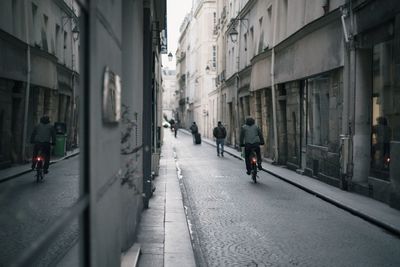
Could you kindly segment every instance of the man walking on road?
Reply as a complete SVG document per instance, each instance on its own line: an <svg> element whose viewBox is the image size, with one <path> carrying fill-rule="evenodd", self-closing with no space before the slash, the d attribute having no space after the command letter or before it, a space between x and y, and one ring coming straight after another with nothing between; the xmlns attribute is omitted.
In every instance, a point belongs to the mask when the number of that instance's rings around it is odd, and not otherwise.
<svg viewBox="0 0 400 267"><path fill-rule="evenodd" d="M213 135L216 139L217 152L217 156L224 156L224 141L226 137L226 130L224 126L222 124L220 120L218 123L218 126L214 128L213 133ZM221 149L220 151L220 147L221 145Z"/></svg>

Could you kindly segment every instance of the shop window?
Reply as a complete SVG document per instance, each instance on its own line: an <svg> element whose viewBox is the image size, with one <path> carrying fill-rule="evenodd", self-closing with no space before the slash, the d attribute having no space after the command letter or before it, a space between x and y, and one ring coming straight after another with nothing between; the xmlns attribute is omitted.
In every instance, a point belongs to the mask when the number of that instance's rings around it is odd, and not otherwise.
<svg viewBox="0 0 400 267"><path fill-rule="evenodd" d="M307 143L315 145L324 146L328 146L329 136L329 75L323 75L308 80L308 122L307 133L308 141Z"/></svg>
<svg viewBox="0 0 400 267"><path fill-rule="evenodd" d="M373 89L371 103L372 103L371 114L371 169L370 167L371 176L378 178L389 179L390 157L390 142L400 135L395 130L399 129L400 119L398 104L400 100L400 92L399 88L395 86L394 79L395 79L393 53L393 41L378 44L373 47Z"/></svg>

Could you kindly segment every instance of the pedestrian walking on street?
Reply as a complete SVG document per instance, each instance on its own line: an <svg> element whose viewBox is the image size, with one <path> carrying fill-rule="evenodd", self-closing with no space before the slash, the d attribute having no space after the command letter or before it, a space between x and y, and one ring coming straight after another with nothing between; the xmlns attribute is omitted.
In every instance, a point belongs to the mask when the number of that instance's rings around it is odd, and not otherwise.
<svg viewBox="0 0 400 267"><path fill-rule="evenodd" d="M192 135L194 144L201 144L201 136L198 131L198 126L197 128L196 122L193 122L190 128Z"/></svg>
<svg viewBox="0 0 400 267"><path fill-rule="evenodd" d="M226 130L224 126L222 124L220 120L218 123L218 126L214 128L213 133L213 135L216 139L217 152L217 156L224 156L224 143L226 136Z"/></svg>
<svg viewBox="0 0 400 267"><path fill-rule="evenodd" d="M180 120L177 120L177 121L174 126L174 137L177 138L177 133L180 126Z"/></svg>
<svg viewBox="0 0 400 267"><path fill-rule="evenodd" d="M262 170L261 160L261 156L260 145L264 145L264 139L260 128L255 124L255 120L251 117L247 117L245 123L241 128L240 137L240 146L245 148L245 154L246 172L249 176L251 172L251 166L249 158L251 152L254 150L257 156L257 164L259 169Z"/></svg>
<svg viewBox="0 0 400 267"><path fill-rule="evenodd" d="M50 146L55 144L56 135L54 127L50 124L50 120L48 116L43 116L40 120L40 122L34 129L31 135L31 139L30 140L31 144L34 144L34 148L32 158L32 170L36 164L36 159L40 150L43 154L45 160L43 168L44 169L44 173L48 173L49 164L50 160Z"/></svg>

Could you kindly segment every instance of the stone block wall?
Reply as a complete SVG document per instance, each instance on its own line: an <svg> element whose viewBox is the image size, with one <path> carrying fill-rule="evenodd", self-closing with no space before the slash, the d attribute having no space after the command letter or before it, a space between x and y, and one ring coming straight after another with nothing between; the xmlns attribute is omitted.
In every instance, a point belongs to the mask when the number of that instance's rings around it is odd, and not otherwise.
<svg viewBox="0 0 400 267"><path fill-rule="evenodd" d="M285 85L287 97L286 106L287 111L286 112L287 134L287 157L288 155L287 162L288 166L296 169L300 167L300 138L301 130L300 125L301 121L300 112L300 97L299 90L300 92L299 81L287 83Z"/></svg>

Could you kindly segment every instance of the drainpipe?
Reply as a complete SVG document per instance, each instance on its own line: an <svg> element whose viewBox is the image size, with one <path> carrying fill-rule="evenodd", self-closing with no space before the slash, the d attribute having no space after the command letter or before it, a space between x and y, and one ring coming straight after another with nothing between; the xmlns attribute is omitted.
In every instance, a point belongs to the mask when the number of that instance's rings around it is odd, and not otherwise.
<svg viewBox="0 0 400 267"><path fill-rule="evenodd" d="M241 129L239 116L240 112L239 105L239 95L240 77L239 73L240 69L240 45L241 29L241 25L240 20L237 20L239 26L238 33L238 48L237 52L238 54L237 59L237 63L236 82L236 117L237 125L235 137L235 142L237 145L237 149L240 150L240 139L239 141L240 129Z"/></svg>
<svg viewBox="0 0 400 267"><path fill-rule="evenodd" d="M277 106L275 79L275 55L276 35L277 29L278 7L278 1L276 0L275 3L275 14L273 28L273 32L271 58L271 73L270 71L271 79L272 100L273 110L273 120L274 140L274 162L277 163L279 159L278 142L277 118Z"/></svg>
<svg viewBox="0 0 400 267"><path fill-rule="evenodd" d="M30 46L29 31L27 11L28 3L26 0L26 4L24 9L25 17L25 31L27 48L26 52L27 64L27 68L26 89L25 99L24 116L23 132L22 143L22 148L21 157L23 162L25 161L26 145L28 122L28 115L29 105L30 91L31 67Z"/></svg>
<svg viewBox="0 0 400 267"><path fill-rule="evenodd" d="M347 0L346 6L341 7L342 14L341 19L345 44L345 68L343 80L344 80L343 106L342 125L342 133L340 136L340 176L341 188L344 190L348 190L351 185L353 164L352 150L353 142L352 138L354 134L352 127L354 119L355 78L355 50L354 43L352 38L353 22L352 5L351 0ZM350 12L350 31L348 31L345 19L348 17Z"/></svg>

